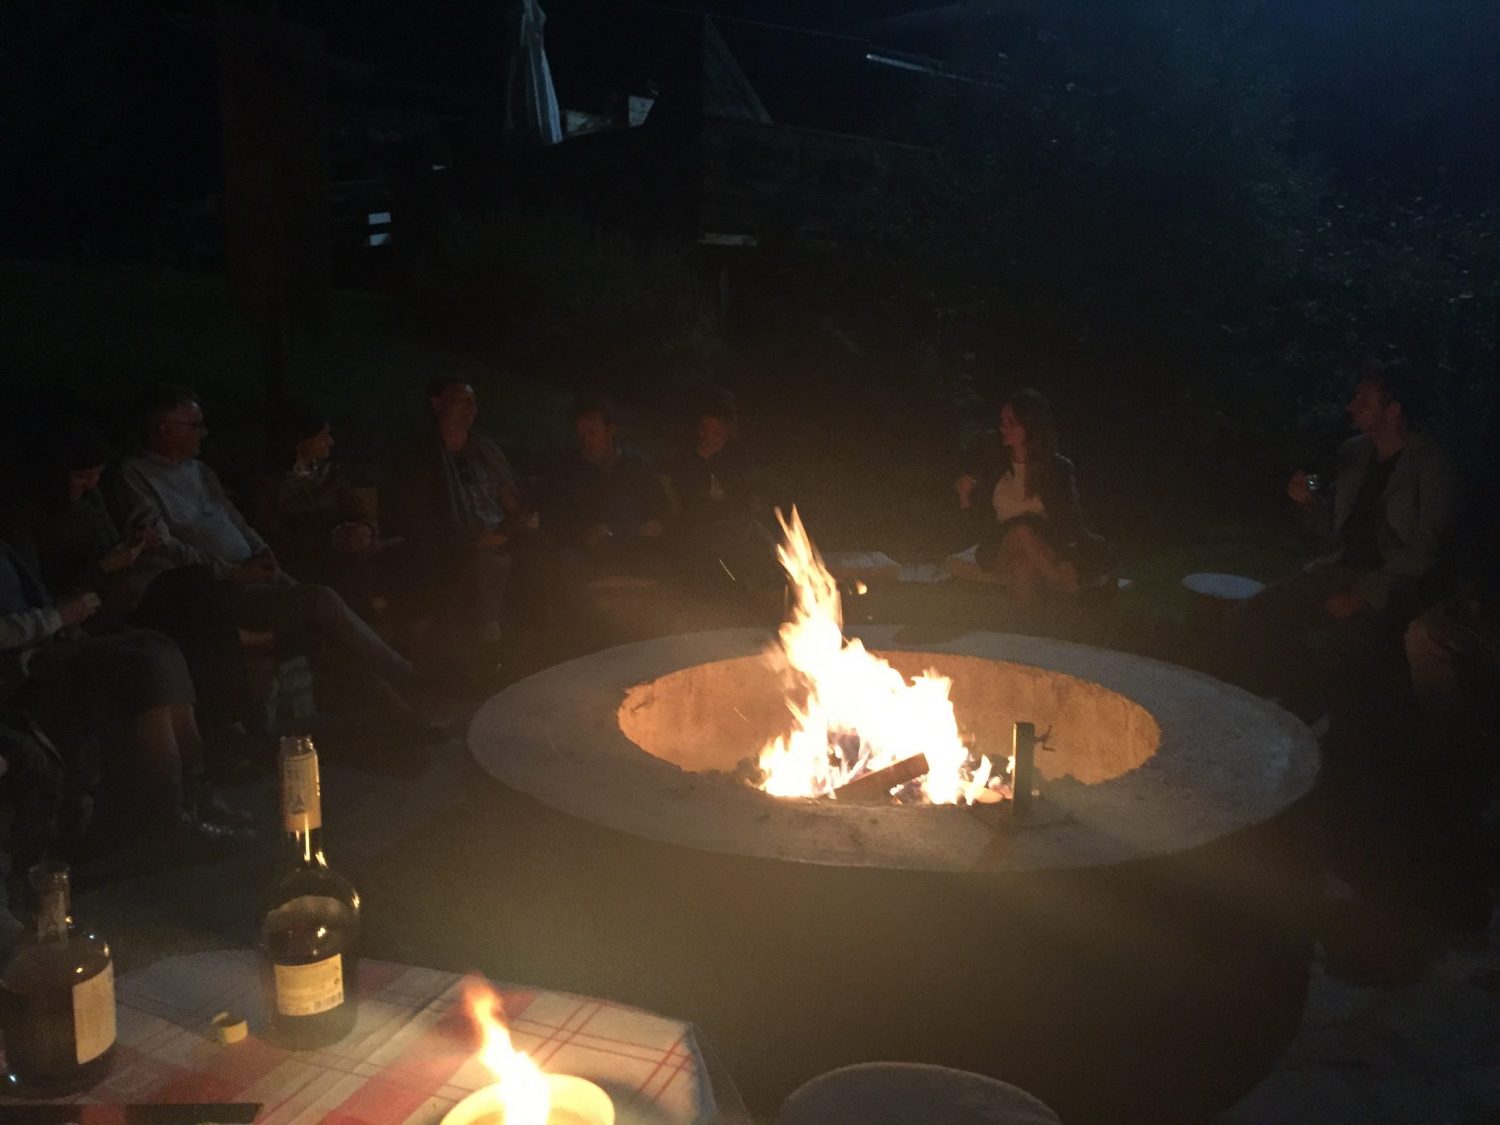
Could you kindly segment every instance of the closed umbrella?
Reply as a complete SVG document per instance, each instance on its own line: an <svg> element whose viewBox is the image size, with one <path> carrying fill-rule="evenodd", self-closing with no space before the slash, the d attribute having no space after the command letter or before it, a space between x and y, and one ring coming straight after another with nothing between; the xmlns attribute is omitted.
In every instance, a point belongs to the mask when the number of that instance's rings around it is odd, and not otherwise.
<svg viewBox="0 0 1500 1125"><path fill-rule="evenodd" d="M559 143L563 138L558 104L544 47L545 14L536 0L511 0L511 23L510 50L506 68L506 90L503 135L508 142L527 145L545 145Z"/></svg>

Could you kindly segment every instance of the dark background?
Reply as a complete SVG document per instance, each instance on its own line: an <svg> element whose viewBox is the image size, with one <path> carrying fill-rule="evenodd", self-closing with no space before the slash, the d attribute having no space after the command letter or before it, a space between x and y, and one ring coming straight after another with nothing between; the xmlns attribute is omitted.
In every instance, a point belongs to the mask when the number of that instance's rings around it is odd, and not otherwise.
<svg viewBox="0 0 1500 1125"><path fill-rule="evenodd" d="M1328 458L1350 373L1369 358L1405 361L1425 386L1432 422L1482 484L1495 434L1500 83L1500 6L1469 1L1119 0L951 4L702 0L663 7L571 0L547 2L549 53L561 105L607 115L629 94L655 95L650 147L583 164L584 138L542 155L497 144L507 30L503 4L54 2L11 3L0 16L0 246L11 308L0 358L14 383L100 401L154 376L215 386L236 420L217 434L220 457L247 458L265 388L329 403L352 451L371 457L413 407L412 389L441 364L473 365L493 404L488 423L521 451L557 439L557 402L580 386L607 388L637 414L646 445L674 443L683 393L702 381L727 384L740 393L750 436L787 470L788 490L860 536L898 537L944 505L953 448L988 419L1000 388L1034 382L1054 398L1096 518L1118 537L1163 538L1220 518L1273 520L1285 472ZM233 277L223 223L226 161L215 22L239 7L312 32L324 51L313 70L329 181L328 298L317 283L320 232L289 235L287 318L271 343ZM708 133L685 60L701 25L688 11L709 12L775 126L912 146L922 156L917 175L853 175L815 208L794 193L768 194L757 246L728 253L695 244L697 188L679 193ZM227 366L181 350L171 328L200 313L136 311L143 275L159 279L164 303L206 301ZM82 350L79 324L144 319L160 329L127 360L105 340ZM401 370L328 374L378 331ZM392 243L373 252L349 222L391 210ZM870 50L921 59L925 73L869 63ZM712 174L748 183L767 170L729 160ZM134 270L113 290L98 270Z"/></svg>

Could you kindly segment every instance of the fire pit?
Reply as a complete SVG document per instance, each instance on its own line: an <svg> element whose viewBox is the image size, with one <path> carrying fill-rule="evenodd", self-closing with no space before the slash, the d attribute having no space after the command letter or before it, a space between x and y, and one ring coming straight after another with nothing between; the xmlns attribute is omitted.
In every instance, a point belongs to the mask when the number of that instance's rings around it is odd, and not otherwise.
<svg viewBox="0 0 1500 1125"><path fill-rule="evenodd" d="M1304 915L1313 874L1287 825L1289 808L1312 788L1318 753L1308 728L1274 706L1204 676L1138 657L1030 637L977 633L916 651L898 644L894 627L843 635L838 589L793 511L779 552L792 598L776 647L758 629L709 632L622 646L538 674L491 699L470 728L471 750L493 777L564 815L722 862L651 857L640 882L693 958L656 957L652 975L686 977L684 1002L740 1060L744 1087L766 1107L821 1070L876 1058L927 1061L993 1074L1036 1092L1070 1120L1184 1120L1206 1116L1253 1084L1290 1037L1305 991L1310 950ZM1044 816L1032 802L1032 778L1045 787ZM1015 734L1015 771L1001 769Z"/></svg>
<svg viewBox="0 0 1500 1125"><path fill-rule="evenodd" d="M952 679L955 710L981 750L1005 756L1014 721L1031 721L1047 735L1035 763L1058 818L1020 832L956 807L877 807L771 797L733 775L740 762L789 724L777 674L765 659L766 634L749 629L676 636L613 649L539 673L496 696L477 716L469 737L474 755L492 776L561 812L652 840L743 856L833 865L972 872L1097 866L1181 853L1271 819L1309 789L1316 769L1316 745L1306 727L1279 709L1208 677L1138 657L1033 637L979 633L914 652L897 645L894 626L861 630L865 643L907 675L931 668Z"/></svg>
<svg viewBox="0 0 1500 1125"><path fill-rule="evenodd" d="M754 788L732 771L789 724L780 675L766 662L767 634L755 629L688 634L619 647L543 671L493 697L470 728L471 752L490 776L564 816L669 846L651 853L656 876L641 889L691 947L696 968L662 964L614 985L623 998L660 1005L670 975L679 1013L707 1024L748 1096L770 1106L804 1080L841 1064L885 1058L935 1062L991 1074L1034 1091L1070 1121L1184 1119L1228 1104L1263 1075L1297 1026L1311 956L1306 919L1314 882L1292 808L1312 787L1317 747L1307 728L1274 706L1205 676L1138 657L1031 637L980 632L914 651L897 643L895 626L859 630L863 643L908 676L930 668L949 678L957 720L983 753L1006 755L1013 721L1031 721L1046 736L1035 760L1049 814L1030 826L963 806L853 805L834 799L780 799Z"/></svg>

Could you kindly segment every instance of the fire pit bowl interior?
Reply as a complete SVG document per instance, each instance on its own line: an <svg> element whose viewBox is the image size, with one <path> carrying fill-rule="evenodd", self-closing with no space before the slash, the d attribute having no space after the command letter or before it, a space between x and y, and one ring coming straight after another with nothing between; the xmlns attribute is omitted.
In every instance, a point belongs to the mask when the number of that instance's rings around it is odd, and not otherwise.
<svg viewBox="0 0 1500 1125"><path fill-rule="evenodd" d="M1003 761L1010 748L1012 723L1029 720L1048 735L1049 751L1037 763L1044 779L1070 777L1087 785L1110 780L1141 766L1156 752L1161 732L1153 717L1138 704L1098 684L1064 673L1011 662L947 653L881 651L880 655L909 678L931 668L952 679L951 699L977 749ZM771 738L789 733L790 725L779 676L763 657L753 655L693 666L632 687L619 708L619 726L627 738L652 755L693 772L729 771Z"/></svg>

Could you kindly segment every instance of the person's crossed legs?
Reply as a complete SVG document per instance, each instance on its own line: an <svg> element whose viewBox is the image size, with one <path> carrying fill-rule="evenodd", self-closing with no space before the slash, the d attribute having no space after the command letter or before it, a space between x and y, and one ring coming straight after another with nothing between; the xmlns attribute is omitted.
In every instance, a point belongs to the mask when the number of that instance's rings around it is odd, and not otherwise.
<svg viewBox="0 0 1500 1125"><path fill-rule="evenodd" d="M413 665L393 649L329 587L302 583L282 574L276 580L243 586L238 601L240 623L244 628L275 633L280 637L320 641L399 691L412 688L415 682Z"/></svg>
<svg viewBox="0 0 1500 1125"><path fill-rule="evenodd" d="M996 556L997 569L1011 594L1023 605L1033 604L1045 593L1074 593L1078 590L1079 578L1077 569L1072 563L1061 557L1051 543L1034 527L1026 523L1019 523L1006 531Z"/></svg>

